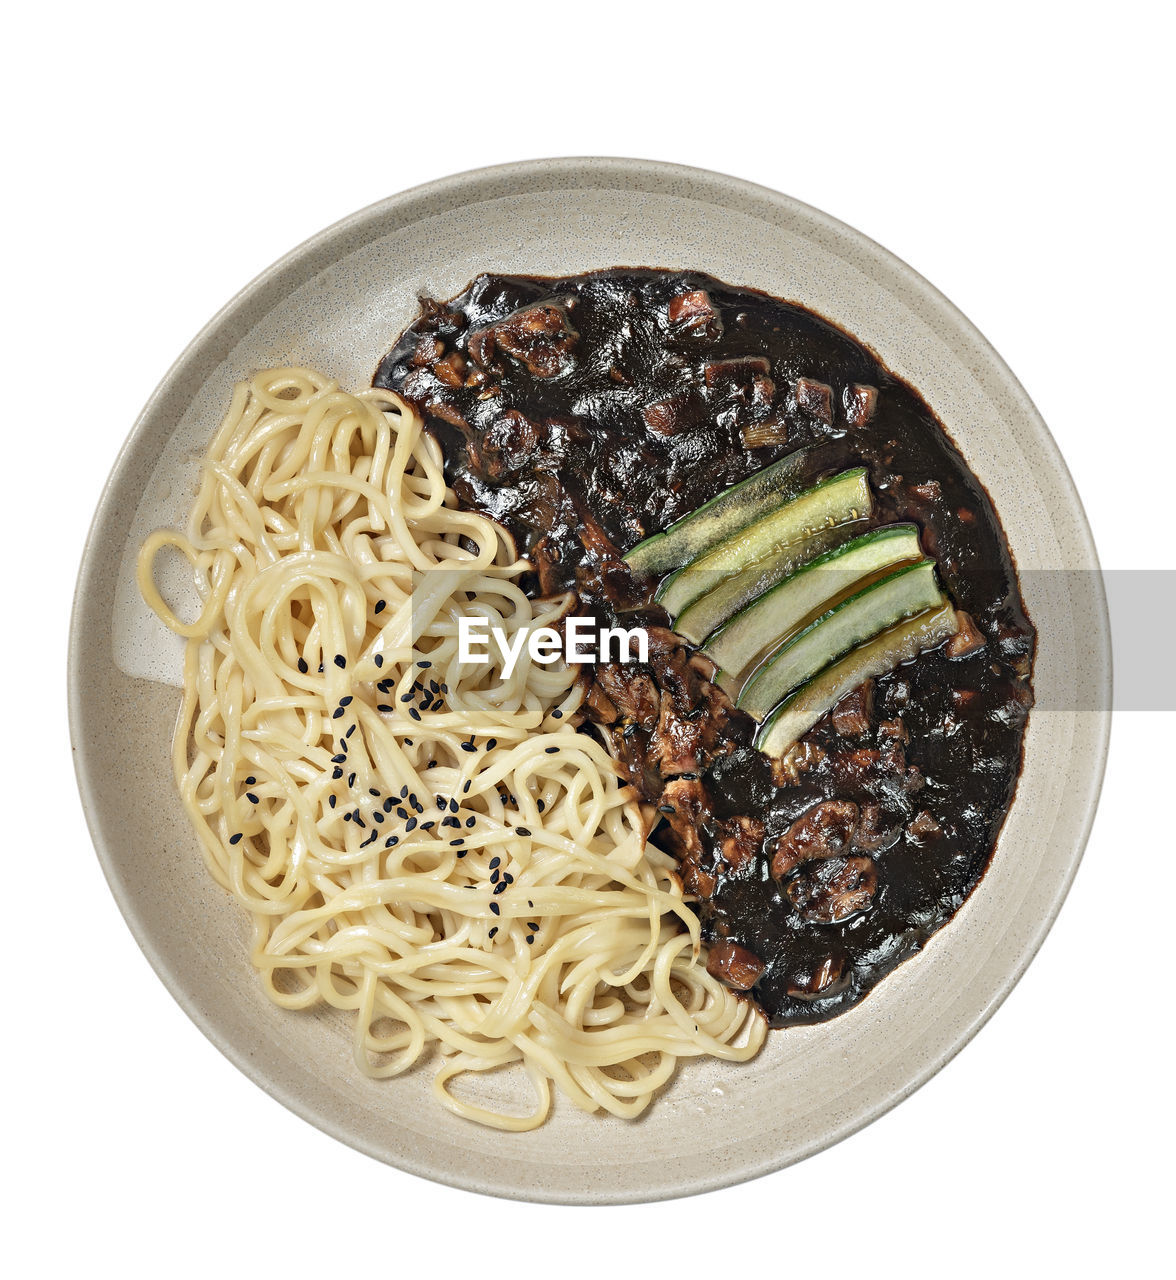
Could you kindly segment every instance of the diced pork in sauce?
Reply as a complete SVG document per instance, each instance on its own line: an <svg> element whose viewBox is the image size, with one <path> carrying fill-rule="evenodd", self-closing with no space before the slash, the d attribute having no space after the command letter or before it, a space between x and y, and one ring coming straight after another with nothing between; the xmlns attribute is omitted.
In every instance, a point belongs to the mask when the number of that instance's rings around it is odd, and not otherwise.
<svg viewBox="0 0 1176 1280"><path fill-rule="evenodd" d="M1016 783L1035 638L1021 603L1003 532L986 494L922 399L848 335L804 308L694 273L620 269L561 279L482 276L450 303L422 299L421 314L380 365L375 381L416 403L443 447L447 477L459 501L505 524L531 562L535 594L576 593L576 612L606 626L647 627L648 660L582 667L582 730L600 735L641 797L653 841L672 854L702 922L710 972L758 1001L775 1025L826 1019L855 1003L951 918L983 873ZM623 557L637 542L689 514L722 490L804 445L813 482L851 466L865 466L875 498L874 525L912 520L959 608L960 630L944 646L850 692L781 759L770 760L752 747L755 725L719 687L706 653L676 634L653 597L658 582L635 577Z"/></svg>

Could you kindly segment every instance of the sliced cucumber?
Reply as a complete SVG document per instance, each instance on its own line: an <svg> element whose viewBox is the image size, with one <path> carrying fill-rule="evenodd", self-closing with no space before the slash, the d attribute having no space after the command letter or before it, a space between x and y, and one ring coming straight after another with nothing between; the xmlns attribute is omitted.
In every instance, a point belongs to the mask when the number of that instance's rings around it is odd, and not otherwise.
<svg viewBox="0 0 1176 1280"><path fill-rule="evenodd" d="M655 597L675 619L687 606L723 581L784 548L801 543L819 532L870 515L872 500L865 469L855 467L806 490L748 526L735 532L667 578Z"/></svg>
<svg viewBox="0 0 1176 1280"><path fill-rule="evenodd" d="M900 664L941 643L957 630L955 610L945 601L938 607L906 620L857 648L826 668L782 703L761 728L754 744L768 755L780 757L845 695L868 679L886 674Z"/></svg>
<svg viewBox="0 0 1176 1280"><path fill-rule="evenodd" d="M846 542L860 526L856 523L824 530L799 543L785 547L720 583L685 608L675 621L674 630L700 646L710 634L756 599L805 567L816 558Z"/></svg>
<svg viewBox="0 0 1176 1280"><path fill-rule="evenodd" d="M780 701L842 655L898 622L944 602L936 580L934 560L926 560L901 568L866 587L827 611L784 645L756 672L740 694L736 705L761 721Z"/></svg>
<svg viewBox="0 0 1176 1280"><path fill-rule="evenodd" d="M892 525L868 531L803 564L787 578L748 603L702 641L686 629L687 620L713 618L727 603L721 598L732 594L726 582L687 608L675 624L675 629L696 643L701 643L709 656L729 677L737 677L767 646L788 638L809 616L852 591L869 574L921 558L918 528L913 525Z"/></svg>
<svg viewBox="0 0 1176 1280"><path fill-rule="evenodd" d="M623 558L637 574L653 576L678 568L797 494L804 486L804 471L810 450L802 448L727 489L665 530L642 541L628 551Z"/></svg>

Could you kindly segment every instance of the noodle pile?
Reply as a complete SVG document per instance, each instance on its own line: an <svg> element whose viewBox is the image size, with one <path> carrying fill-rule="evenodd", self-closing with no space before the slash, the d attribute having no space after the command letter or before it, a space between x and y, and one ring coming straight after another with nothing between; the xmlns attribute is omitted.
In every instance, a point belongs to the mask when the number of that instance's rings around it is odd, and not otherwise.
<svg viewBox="0 0 1176 1280"><path fill-rule="evenodd" d="M210 448L187 535L158 530L141 549L138 586L166 625L187 638L183 702L172 755L177 784L213 875L251 913L253 960L271 1000L290 1010L326 1004L353 1014L355 1061L369 1077L393 1076L434 1054L436 1097L458 1115L509 1131L535 1128L548 1117L553 1086L580 1108L636 1117L686 1056L748 1060L763 1042L764 1020L702 966L698 927L667 857L646 842L640 810L602 745L569 724L581 697L570 668L533 663L524 646L509 680L494 641L489 663L458 662L458 618L477 613L507 633L558 622L570 600L530 601L517 583L526 568L504 531L483 516L457 509L444 481L439 448L404 402L381 390L348 395L334 382L305 369L276 369L239 386ZM521 1063L536 1098L527 1115L500 1114L460 1096L454 1078ZM165 603L152 580L153 559L164 545L179 549L192 564L203 603L199 619L184 624Z"/></svg>

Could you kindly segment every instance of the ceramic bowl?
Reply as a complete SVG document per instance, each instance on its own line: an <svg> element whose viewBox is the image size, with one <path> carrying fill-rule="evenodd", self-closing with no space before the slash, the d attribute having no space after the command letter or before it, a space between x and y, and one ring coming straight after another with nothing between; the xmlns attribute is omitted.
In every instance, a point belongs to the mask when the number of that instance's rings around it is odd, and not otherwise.
<svg viewBox="0 0 1176 1280"><path fill-rule="evenodd" d="M126 442L99 503L78 582L70 651L71 719L80 787L98 855L128 924L157 972L189 1016L242 1071L296 1113L378 1160L454 1186L515 1198L594 1204L651 1200L716 1188L779 1169L847 1136L910 1094L966 1043L1008 993L1042 942L1074 875L1096 806L1107 745L1110 667L1107 619L1096 573L1050 574L1033 570L1097 570L1096 554L1078 497L1053 439L1017 380L974 327L924 279L858 232L782 194L714 173L627 159L560 159L507 165L451 177L389 198L340 222L281 259L228 304L192 342L154 393ZM953 921L858 1006L830 1023L776 1033L751 1064L688 1063L641 1120L630 1123L558 1105L545 1128L516 1136L478 1127L441 1110L430 1098L428 1069L382 1083L361 1077L351 1062L348 1024L339 1015L285 1013L267 1002L248 962L246 917L206 873L171 779L168 748L177 713L178 645L143 608L133 586L134 553L152 527L181 524L194 489L197 464L238 380L261 367L292 362L322 368L353 388L369 384L379 357L415 314L417 294L451 297L480 272L569 274L617 265L694 269L810 306L865 342L927 398L991 494L1006 527L1039 638L1032 712L1018 792L986 876Z"/></svg>

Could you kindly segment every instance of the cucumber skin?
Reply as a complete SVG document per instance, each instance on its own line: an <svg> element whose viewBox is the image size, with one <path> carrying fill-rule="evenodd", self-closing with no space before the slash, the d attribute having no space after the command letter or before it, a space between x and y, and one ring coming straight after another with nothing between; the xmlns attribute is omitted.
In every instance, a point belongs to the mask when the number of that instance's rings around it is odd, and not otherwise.
<svg viewBox="0 0 1176 1280"><path fill-rule="evenodd" d="M786 455L762 470L727 488L695 510L672 524L666 529L636 544L622 557L635 573L649 577L680 567L715 545L755 522L781 499L786 502L804 488L800 479L811 445ZM737 509L739 494L750 496L746 521L731 526L717 538L695 545L689 535L704 533L708 524L718 524L725 511Z"/></svg>
<svg viewBox="0 0 1176 1280"><path fill-rule="evenodd" d="M881 676L943 642L957 629L955 610L946 600L941 606L908 619L855 649L820 673L783 702L762 725L755 739L755 746L769 756L779 758L848 693L868 679Z"/></svg>
<svg viewBox="0 0 1176 1280"><path fill-rule="evenodd" d="M769 660L745 686L736 705L761 721L775 706L815 678L821 671L837 662L845 655L908 618L925 612L944 601L935 577L935 561L927 559L902 567L846 599L814 621ZM869 603L876 604L897 589L918 592L918 602L897 616L891 615L879 626L826 657L821 656L820 638L832 634L829 629L852 618L854 613L864 608L863 621L869 626ZM815 642L815 666L800 667L800 674L785 685L780 684L780 672L786 672L793 659Z"/></svg>
<svg viewBox="0 0 1176 1280"><path fill-rule="evenodd" d="M729 664L740 652L735 649L725 660L721 649L716 651L717 642L736 635L736 629L751 623L767 628L768 602L810 573L832 566L858 551L910 540L912 544L908 554L880 561L861 570L863 575L891 566L897 567L907 560L914 561L922 556L917 525L900 524L870 529L808 560L715 626L703 639L697 640L680 625L692 609L705 602L707 596L687 608L678 620L680 633L701 646L730 678L739 675L754 656L775 641L786 638L787 632L773 625L774 637L741 660L737 667ZM821 606L823 600L819 596L805 609L806 613ZM824 602L833 597L825 595ZM758 617L761 608L766 611Z"/></svg>
<svg viewBox="0 0 1176 1280"><path fill-rule="evenodd" d="M804 490L769 514L737 531L691 561L665 580L654 597L674 618L705 593L707 587L701 586L688 595L691 587L684 577L693 570L696 575L719 574L722 581L741 571L739 567L726 574L720 564L712 569L703 564L726 550L727 556L734 553L734 543L748 535L759 525L774 518L782 511L838 485L848 487L852 484L860 488L861 500L854 509L858 515L836 523L848 523L851 519L869 517L873 501L865 467L848 469ZM746 568L788 545L798 545L824 528L837 527L824 524L787 541L781 541L741 568Z"/></svg>
<svg viewBox="0 0 1176 1280"><path fill-rule="evenodd" d="M675 621L675 630L693 643L705 648L707 639L717 634L725 624L749 609L759 600L827 554L839 549L841 540L849 538L857 522L817 532L804 543L787 547L727 579L686 606ZM752 581L744 593L732 593L739 601L730 611L716 622L699 612L709 599L745 578ZM692 613L704 620L698 624L688 616ZM720 606L726 608L729 601Z"/></svg>

